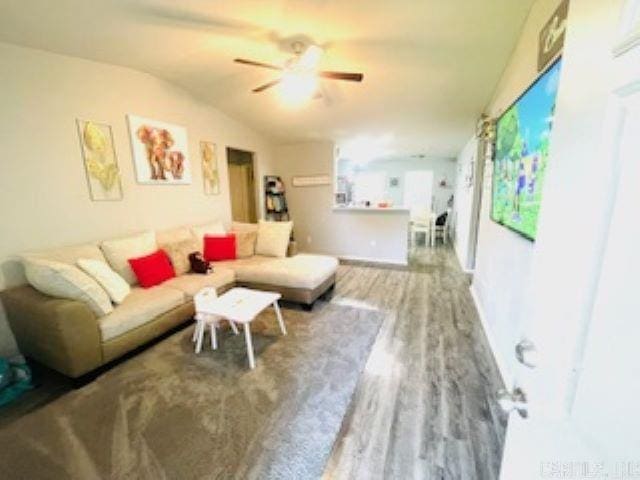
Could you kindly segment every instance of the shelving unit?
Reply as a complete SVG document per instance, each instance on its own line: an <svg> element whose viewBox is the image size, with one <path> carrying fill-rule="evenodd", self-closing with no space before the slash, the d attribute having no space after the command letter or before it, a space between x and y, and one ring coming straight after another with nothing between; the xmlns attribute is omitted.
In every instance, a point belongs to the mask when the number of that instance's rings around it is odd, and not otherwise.
<svg viewBox="0 0 640 480"><path fill-rule="evenodd" d="M279 176L264 176L265 207L266 219L273 221L286 221L290 220L286 198L286 193L284 183Z"/></svg>

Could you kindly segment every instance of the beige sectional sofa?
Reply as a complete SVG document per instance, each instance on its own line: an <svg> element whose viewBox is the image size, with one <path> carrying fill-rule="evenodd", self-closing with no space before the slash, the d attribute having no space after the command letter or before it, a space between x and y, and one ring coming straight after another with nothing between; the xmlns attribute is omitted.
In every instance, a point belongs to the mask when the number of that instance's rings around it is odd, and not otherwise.
<svg viewBox="0 0 640 480"><path fill-rule="evenodd" d="M113 360L193 317L194 309L192 298L202 287L211 286L221 293L236 285L281 292L284 299L312 306L316 299L333 287L338 263L334 257L301 254L283 258L266 257L257 255L232 261L216 262L213 273L206 275L188 273L168 280L160 285L145 289L133 284L129 295L109 313L100 317L82 301L51 297L28 285L8 289L0 294L11 326L23 354L36 360L70 377L79 377ZM50 250L29 255L73 265L82 257L108 262L98 243ZM157 233L156 237L160 245L192 235L191 230L186 227Z"/></svg>

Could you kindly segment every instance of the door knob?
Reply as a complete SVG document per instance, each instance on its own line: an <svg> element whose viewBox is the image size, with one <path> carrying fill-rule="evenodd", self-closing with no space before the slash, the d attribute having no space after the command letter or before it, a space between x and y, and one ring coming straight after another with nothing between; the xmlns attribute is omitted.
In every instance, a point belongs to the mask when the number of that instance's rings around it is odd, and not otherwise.
<svg viewBox="0 0 640 480"><path fill-rule="evenodd" d="M498 391L497 399L500 406L504 412L508 414L516 410L522 418L528 418L528 407L526 394L521 388L517 387L512 392L505 390Z"/></svg>
<svg viewBox="0 0 640 480"><path fill-rule="evenodd" d="M535 368L538 363L538 351L534 343L527 339L523 339L516 345L515 350L515 354L518 361L522 364L530 368Z"/></svg>

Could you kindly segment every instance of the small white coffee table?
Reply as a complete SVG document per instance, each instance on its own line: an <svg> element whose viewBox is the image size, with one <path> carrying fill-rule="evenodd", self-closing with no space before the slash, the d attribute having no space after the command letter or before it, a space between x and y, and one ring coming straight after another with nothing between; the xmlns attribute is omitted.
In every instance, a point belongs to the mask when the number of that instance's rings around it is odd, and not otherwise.
<svg viewBox="0 0 640 480"><path fill-rule="evenodd" d="M251 369L255 369L255 364L251 333L250 328L250 323L255 319L258 314L270 306L274 308L280 329L283 335L287 334L278 302L281 297L280 293L260 291L244 288L233 288L222 295L211 300L198 307L197 314L202 314L220 317L234 323L242 324L244 329L249 364Z"/></svg>

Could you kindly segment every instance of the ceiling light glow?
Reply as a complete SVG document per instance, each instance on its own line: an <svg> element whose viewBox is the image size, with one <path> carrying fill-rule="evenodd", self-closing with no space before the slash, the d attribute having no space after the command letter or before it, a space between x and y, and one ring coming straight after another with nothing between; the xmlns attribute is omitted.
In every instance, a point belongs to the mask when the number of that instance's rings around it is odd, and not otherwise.
<svg viewBox="0 0 640 480"><path fill-rule="evenodd" d="M317 90L318 86L318 79L314 72L306 71L290 71L283 74L279 90L282 100L285 104L294 106L299 105L309 100Z"/></svg>

